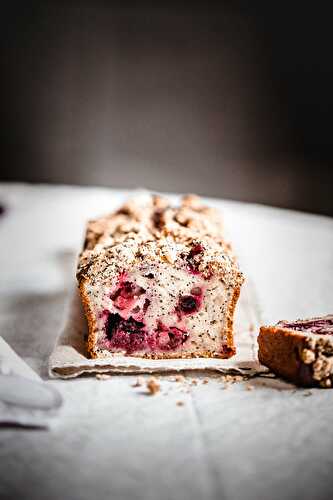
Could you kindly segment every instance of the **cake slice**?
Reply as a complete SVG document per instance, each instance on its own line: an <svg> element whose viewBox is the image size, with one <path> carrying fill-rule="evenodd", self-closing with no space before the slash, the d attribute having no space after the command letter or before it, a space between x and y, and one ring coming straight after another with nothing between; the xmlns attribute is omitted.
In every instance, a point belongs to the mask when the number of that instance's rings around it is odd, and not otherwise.
<svg viewBox="0 0 333 500"><path fill-rule="evenodd" d="M219 357L224 358L232 356L235 352L233 337L233 317L243 278L229 245L223 240L223 229L220 214L215 210L202 205L199 199L193 195L184 196L179 207L171 207L168 200L158 196L143 195L130 200L115 213L88 223L84 249L79 259L77 274L80 292L89 327L87 352L94 358L120 354L150 358Z"/></svg>
<svg viewBox="0 0 333 500"><path fill-rule="evenodd" d="M295 322L281 321L274 326L262 326L258 337L259 351L259 361L277 374L297 384L304 386L319 386L327 388L332 386L333 378L333 315L326 316L294 321Z"/></svg>

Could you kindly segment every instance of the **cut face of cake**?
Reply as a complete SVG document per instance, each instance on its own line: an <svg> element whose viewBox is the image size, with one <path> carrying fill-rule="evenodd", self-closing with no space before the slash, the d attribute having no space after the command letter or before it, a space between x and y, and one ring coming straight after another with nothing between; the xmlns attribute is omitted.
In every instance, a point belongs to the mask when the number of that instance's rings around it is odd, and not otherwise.
<svg viewBox="0 0 333 500"><path fill-rule="evenodd" d="M230 248L223 240L221 217L215 210L202 205L196 196L184 197L180 207L174 209L165 198L145 195L131 200L115 213L88 224L85 247L80 257L77 273L80 291L89 326L88 351L92 357L102 357L119 354L152 358L203 357L231 357L235 352L233 337L233 315L243 279Z"/></svg>
<svg viewBox="0 0 333 500"><path fill-rule="evenodd" d="M274 326L261 327L258 338L259 348L259 361L277 374L297 384L304 386L312 386L331 387L333 382L333 314L328 316L302 320L298 320L293 322L281 321Z"/></svg>

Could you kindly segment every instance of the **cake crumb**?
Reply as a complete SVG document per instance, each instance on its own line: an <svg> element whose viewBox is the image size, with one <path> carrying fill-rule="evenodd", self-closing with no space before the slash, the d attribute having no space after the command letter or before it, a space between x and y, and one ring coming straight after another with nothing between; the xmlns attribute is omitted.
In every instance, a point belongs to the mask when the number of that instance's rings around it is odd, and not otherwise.
<svg viewBox="0 0 333 500"><path fill-rule="evenodd" d="M151 395L154 395L160 391L160 384L156 378L154 377L152 377L147 381L146 386L148 390Z"/></svg>
<svg viewBox="0 0 333 500"><path fill-rule="evenodd" d="M208 384L209 381L206 377L204 380L203 378L202 384Z"/></svg>
<svg viewBox="0 0 333 500"><path fill-rule="evenodd" d="M102 373L97 373L96 375L96 379L99 380L107 380L111 378L111 375Z"/></svg>
<svg viewBox="0 0 333 500"><path fill-rule="evenodd" d="M182 375L177 375L174 377L174 381L177 382L183 382L185 381L185 377Z"/></svg>
<svg viewBox="0 0 333 500"><path fill-rule="evenodd" d="M305 397L311 396L312 394L313 393L309 390L310 391L306 391L303 395Z"/></svg>
<svg viewBox="0 0 333 500"><path fill-rule="evenodd" d="M254 386L249 384L249 385L246 386L246 390L248 391L252 391L254 388Z"/></svg>
<svg viewBox="0 0 333 500"><path fill-rule="evenodd" d="M193 385L197 385L198 383L196 379L192 379L191 384Z"/></svg>
<svg viewBox="0 0 333 500"><path fill-rule="evenodd" d="M143 377L139 377L135 380L137 381L133 384L132 383L132 387L141 387L144 383L144 379Z"/></svg>
<svg viewBox="0 0 333 500"><path fill-rule="evenodd" d="M179 406L184 406L184 402L179 400L179 401L176 402L176 405Z"/></svg>
<svg viewBox="0 0 333 500"><path fill-rule="evenodd" d="M241 375L235 375L227 374L222 377L222 379L223 381L228 383L230 384L234 384L235 382L239 382L244 380L244 377Z"/></svg>

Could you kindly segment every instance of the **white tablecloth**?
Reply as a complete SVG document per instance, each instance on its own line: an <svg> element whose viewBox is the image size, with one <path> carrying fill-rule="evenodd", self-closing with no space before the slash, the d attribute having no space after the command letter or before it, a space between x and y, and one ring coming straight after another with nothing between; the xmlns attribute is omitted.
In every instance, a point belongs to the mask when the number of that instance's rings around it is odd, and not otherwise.
<svg viewBox="0 0 333 500"><path fill-rule="evenodd" d="M91 376L67 381L55 380L49 381L62 393L65 403L60 416L51 430L0 429L0 498L12 498L89 500L93 499L156 500L265 499L276 500L301 498L305 500L330 498L333 485L332 467L333 463L333 390L296 390L288 384L278 390L270 380L253 382L253 390L246 390L247 383L236 383L224 391L220 378L212 378L204 385L198 375L199 384L186 390L183 383L172 382L170 376L161 378L161 392L153 397L145 395L143 389L132 387L135 376L113 376L110 380L101 381ZM125 196L123 192L91 188L11 185L1 184L0 202L7 206L7 211L0 219L0 334L25 361L42 377L46 376L47 360L63 322L68 291L71 287L77 251L81 244L84 221L111 209ZM214 200L224 212L227 228L244 271L255 285L263 323L280 319L324 314L333 311L333 219L254 205Z"/></svg>

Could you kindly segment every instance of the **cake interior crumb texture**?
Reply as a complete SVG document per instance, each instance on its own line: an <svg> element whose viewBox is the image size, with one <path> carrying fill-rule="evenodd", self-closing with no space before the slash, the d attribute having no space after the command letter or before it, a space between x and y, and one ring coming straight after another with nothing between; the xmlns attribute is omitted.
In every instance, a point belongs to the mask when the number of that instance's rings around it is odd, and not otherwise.
<svg viewBox="0 0 333 500"><path fill-rule="evenodd" d="M235 352L233 337L233 317L243 278L229 244L224 239L222 219L218 211L202 204L199 198L193 195L184 196L178 207L171 206L166 198L145 194L131 199L116 212L88 223L84 248L79 258L77 274L80 292L89 327L87 350L93 358L121 354L151 358L206 357L231 357Z"/></svg>

